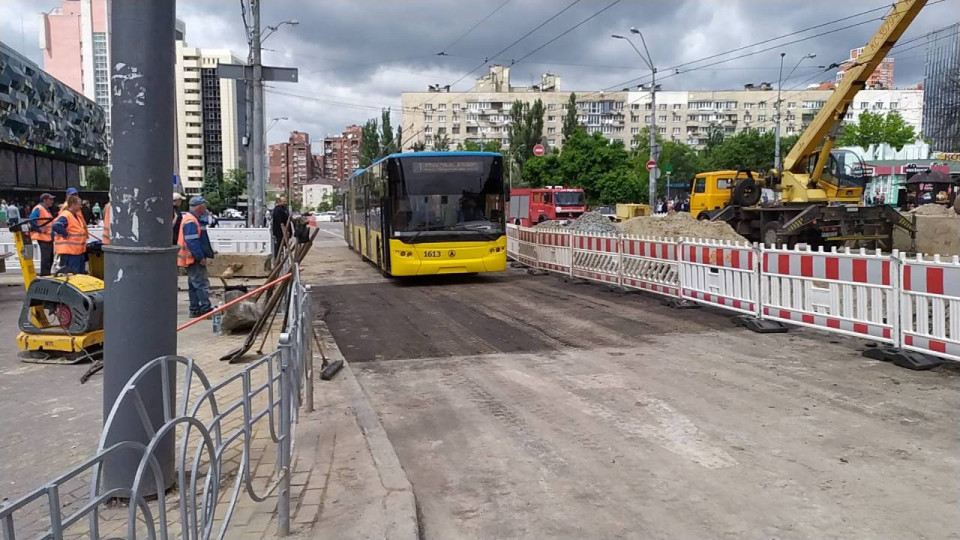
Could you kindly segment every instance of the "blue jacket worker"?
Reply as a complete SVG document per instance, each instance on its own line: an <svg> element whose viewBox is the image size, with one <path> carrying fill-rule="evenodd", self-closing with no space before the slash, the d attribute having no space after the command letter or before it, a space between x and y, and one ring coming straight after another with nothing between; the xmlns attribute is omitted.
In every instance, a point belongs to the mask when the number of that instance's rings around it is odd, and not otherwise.
<svg viewBox="0 0 960 540"><path fill-rule="evenodd" d="M179 239L178 266L185 268L188 277L189 307L191 317L198 317L213 310L209 298L209 280L206 265L208 260L215 256L207 233L205 221L201 221L201 217L206 214L206 200L201 196L193 196L189 202L189 211L183 214L180 229Z"/></svg>

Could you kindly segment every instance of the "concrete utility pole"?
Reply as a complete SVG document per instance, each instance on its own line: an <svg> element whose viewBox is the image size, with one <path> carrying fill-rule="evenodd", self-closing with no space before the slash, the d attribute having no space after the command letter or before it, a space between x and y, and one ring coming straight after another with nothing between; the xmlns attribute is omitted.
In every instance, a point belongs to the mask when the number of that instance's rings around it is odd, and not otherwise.
<svg viewBox="0 0 960 540"><path fill-rule="evenodd" d="M253 168L255 172L254 187L254 205L253 214L256 227L264 227L265 197L265 185L266 181L264 164L265 150L264 142L265 136L265 125L263 99L263 86L261 48L260 0L250 0L250 4L252 16L252 29L251 50L253 74L252 82L253 88L253 117L252 121L253 147Z"/></svg>
<svg viewBox="0 0 960 540"><path fill-rule="evenodd" d="M161 356L176 354L177 247L170 244L171 206L170 179L173 173L175 108L174 57L175 0L136 0L111 2L112 38L112 123L111 244L105 247L105 326L103 406L105 420L130 377L149 361ZM150 442L150 437L145 430L132 402L118 410L107 435L106 447L122 441ZM113 454L105 463L103 489L130 488L142 454L132 451ZM136 387L155 430L164 424L163 392L160 369L155 369ZM166 487L174 482L174 440L172 432L155 451ZM156 491L151 473L144 485L149 495ZM175 397L175 376L171 375L166 392Z"/></svg>
<svg viewBox="0 0 960 540"><path fill-rule="evenodd" d="M657 129L656 118L657 113L656 100L656 75L657 71L642 34L637 28L631 26L630 31L632 34L639 35L644 49L645 55L640 51L628 37L614 34L610 37L627 41L644 62L651 71L651 119L649 131L650 159L656 164L649 173L649 180L648 201L652 211L656 203L657 184L659 176L659 153L660 149L656 142Z"/></svg>

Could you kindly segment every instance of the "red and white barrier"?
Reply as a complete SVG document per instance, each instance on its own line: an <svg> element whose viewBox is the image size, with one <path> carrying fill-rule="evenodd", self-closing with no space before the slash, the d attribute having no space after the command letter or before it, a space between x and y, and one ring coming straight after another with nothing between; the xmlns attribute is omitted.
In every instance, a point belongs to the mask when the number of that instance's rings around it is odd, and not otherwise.
<svg viewBox="0 0 960 540"><path fill-rule="evenodd" d="M942 261L938 255L931 260L918 257L902 261L902 278L900 290L900 320L902 336L901 348L944 357L960 362L960 260L955 256L949 261Z"/></svg>
<svg viewBox="0 0 960 540"><path fill-rule="evenodd" d="M571 242L571 232L558 229L538 229L538 236L537 251L539 268L554 272L570 274L572 257Z"/></svg>
<svg viewBox="0 0 960 540"><path fill-rule="evenodd" d="M758 315L759 297L756 256L753 246L723 241L682 239L681 244L680 268L681 298L711 305L751 315Z"/></svg>
<svg viewBox="0 0 960 540"><path fill-rule="evenodd" d="M593 281L611 284L620 285L620 239L619 235L599 234L587 234L571 233L572 247L572 262L571 275Z"/></svg>
<svg viewBox="0 0 960 540"><path fill-rule="evenodd" d="M514 260L517 260L518 254L518 246L519 226L508 224L506 226L507 248L507 253L508 257Z"/></svg>
<svg viewBox="0 0 960 540"><path fill-rule="evenodd" d="M621 259L622 287L643 290L673 297L679 297L678 242L669 239L629 236L623 236L621 240Z"/></svg>
<svg viewBox="0 0 960 540"><path fill-rule="evenodd" d="M897 298L895 263L891 257L880 253L868 254L864 249L857 252L794 250L763 247L760 286L763 318L896 344L899 338L897 324Z"/></svg>
<svg viewBox="0 0 960 540"><path fill-rule="evenodd" d="M537 249L538 236L536 230L532 228L528 228L518 227L517 248L516 260L525 265L536 268L538 266Z"/></svg>

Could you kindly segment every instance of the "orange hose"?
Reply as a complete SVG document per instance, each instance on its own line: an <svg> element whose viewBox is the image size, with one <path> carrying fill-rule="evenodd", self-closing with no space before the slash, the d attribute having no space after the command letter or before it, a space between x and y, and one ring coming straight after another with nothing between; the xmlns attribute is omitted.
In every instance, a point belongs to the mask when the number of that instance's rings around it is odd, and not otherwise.
<svg viewBox="0 0 960 540"><path fill-rule="evenodd" d="M246 299L262 291L288 279L293 275L289 273L265 284L258 288L241 296L218 308L196 318L190 320L177 328L176 331L179 332L230 307L245 299Z"/></svg>

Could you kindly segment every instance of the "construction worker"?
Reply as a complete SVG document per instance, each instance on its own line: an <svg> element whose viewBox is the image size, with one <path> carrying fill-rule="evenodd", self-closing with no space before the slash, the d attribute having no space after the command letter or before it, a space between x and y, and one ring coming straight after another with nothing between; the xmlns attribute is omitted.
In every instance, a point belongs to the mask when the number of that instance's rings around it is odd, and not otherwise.
<svg viewBox="0 0 960 540"><path fill-rule="evenodd" d="M182 219L181 205L182 195L178 192L174 192L172 197L173 203L173 214L172 241L173 245L179 245L179 238Z"/></svg>
<svg viewBox="0 0 960 540"><path fill-rule="evenodd" d="M214 255L207 233L205 225L199 220L206 212L206 200L200 195L191 198L189 202L189 211L182 214L182 219L179 236L178 266L186 269L188 279L189 309L191 317L198 317L213 310L209 298L209 282L206 265L207 259L212 259Z"/></svg>
<svg viewBox="0 0 960 540"><path fill-rule="evenodd" d="M54 256L53 231L53 218L52 211L54 199L53 195L49 193L43 193L40 198L40 202L33 209L29 217L30 221L30 238L38 244L40 252L40 276L47 276L51 274Z"/></svg>
<svg viewBox="0 0 960 540"><path fill-rule="evenodd" d="M102 209L102 225L103 229L101 241L103 245L110 245L111 225L110 221L111 217L111 206L110 202L107 202Z"/></svg>
<svg viewBox="0 0 960 540"><path fill-rule="evenodd" d="M69 269L74 273L85 274L87 227L82 215L80 198L76 195L70 195L67 199L65 209L60 212L52 227L54 235L55 251L60 258L60 267Z"/></svg>
<svg viewBox="0 0 960 540"><path fill-rule="evenodd" d="M77 189L71 187L66 190L66 197L68 198L72 195L79 195ZM67 208L67 202L66 200L59 206L59 212L61 212Z"/></svg>

